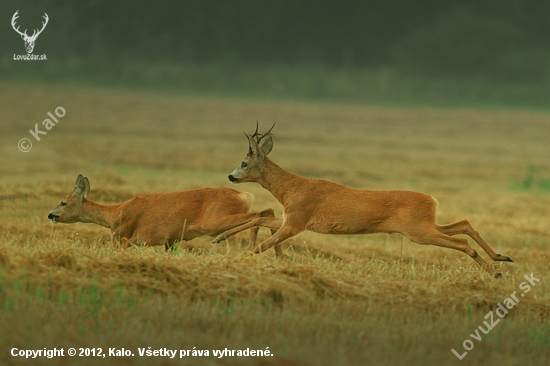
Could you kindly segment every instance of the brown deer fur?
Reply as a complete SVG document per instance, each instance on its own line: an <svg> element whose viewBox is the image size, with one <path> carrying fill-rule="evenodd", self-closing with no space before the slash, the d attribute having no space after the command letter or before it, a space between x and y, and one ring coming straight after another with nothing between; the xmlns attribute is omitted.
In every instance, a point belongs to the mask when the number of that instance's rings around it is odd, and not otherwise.
<svg viewBox="0 0 550 366"><path fill-rule="evenodd" d="M130 244L143 245L164 245L168 250L176 241L186 241L204 235L212 236L260 217L273 217L273 209L268 209L261 212L249 211L252 198L251 194L223 187L195 189L168 193L146 194L140 195L119 204L109 205L101 205L86 199L90 189L89 180L79 174L74 187L74 192L70 195L49 213L48 217L52 223L94 223L111 229L111 236L114 244L118 238L123 248ZM255 243L258 227L254 227L251 234L251 244Z"/></svg>
<svg viewBox="0 0 550 366"><path fill-rule="evenodd" d="M377 191L352 189L333 182L302 177L284 170L267 157L273 146L272 138L269 131L262 135L258 135L257 130L252 136L246 135L249 141L249 152L240 166L228 176L232 183L255 182L271 192L276 199L283 205L284 213L282 219L271 217L259 218L221 234L213 242L219 242L240 231L255 226L264 226L278 231L255 249L256 254L273 246L278 246L285 240L305 230L329 234L345 234L398 233L419 244L434 245L462 251L471 257L487 271L496 277L501 275L479 256L466 239L453 237L458 234L466 234L473 238L494 261L513 261L510 257L498 254L485 242L466 220L443 226L435 224L436 202L433 197L420 193L408 191ZM267 137L261 145L261 139Z"/></svg>

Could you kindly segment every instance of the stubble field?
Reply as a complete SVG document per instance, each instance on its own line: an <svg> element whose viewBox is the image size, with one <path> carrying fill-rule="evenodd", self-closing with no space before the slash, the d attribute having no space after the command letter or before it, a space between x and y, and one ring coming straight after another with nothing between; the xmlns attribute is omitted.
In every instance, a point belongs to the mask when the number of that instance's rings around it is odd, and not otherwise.
<svg viewBox="0 0 550 366"><path fill-rule="evenodd" d="M380 364L547 365L550 361L550 276L548 272L550 228L550 114L542 112L382 107L346 104L204 98L70 87L0 84L1 113L0 226L0 364L26 365L30 360L11 356L12 349L101 348L106 358L82 357L36 358L32 365L177 365L376 365ZM451 250L419 245L397 235L329 236L305 232L283 243L286 258L278 260L271 251L253 257L247 252L247 232L215 246L207 236L179 244L175 251L166 253L162 247L133 247L126 250L111 246L109 230L92 224L51 225L46 214L71 192L78 173L89 177L91 188L89 199L104 204L118 203L141 193L165 192L209 186L227 186L255 194L253 209L274 208L278 217L283 213L277 201L257 184L231 185L227 178L249 149L242 131L253 132L257 118L264 129L276 122L271 159L289 171L305 176L332 180L358 189L407 189L434 195L439 203L437 222L443 224L467 219L496 252L511 256L515 263L494 263L504 277L493 279L468 256ZM209 356L162 358L139 357L138 348L209 351ZM518 302L494 328L484 335L486 315L504 303L515 291ZM37 142L29 132L60 105L67 114ZM215 357L212 350L267 350L274 356L256 357ZM108 348L131 350L135 357L109 357ZM526 294L519 286L531 273L538 280ZM21 152L16 144L24 137L34 143L30 152ZM488 261L487 255L471 240L473 247ZM462 355L473 346L460 362L451 349ZM260 239L268 237L268 230L260 229Z"/></svg>

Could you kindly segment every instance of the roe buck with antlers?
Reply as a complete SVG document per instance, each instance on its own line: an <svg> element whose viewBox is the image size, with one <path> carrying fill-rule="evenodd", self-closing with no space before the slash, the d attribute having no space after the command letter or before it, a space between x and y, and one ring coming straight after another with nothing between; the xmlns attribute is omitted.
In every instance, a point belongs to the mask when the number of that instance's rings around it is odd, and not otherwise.
<svg viewBox="0 0 550 366"><path fill-rule="evenodd" d="M330 181L300 177L281 168L267 157L274 145L270 133L273 128L260 136L257 125L255 133L247 136L250 150L242 163L228 177L232 183L256 182L269 191L283 206L284 212L283 219L271 217L259 218L241 226L220 234L213 242L219 242L236 233L253 226L264 226L278 231L259 245L254 252L259 253L273 246L278 246L285 240L305 230L329 234L398 233L419 244L434 245L464 252L495 277L501 276L488 263L484 261L470 245L466 239L453 237L458 234L465 234L474 239L493 260L513 262L510 257L496 253L480 236L466 220L443 226L435 224L436 200L431 196L415 192L394 190L382 191L360 190L352 189Z"/></svg>
<svg viewBox="0 0 550 366"><path fill-rule="evenodd" d="M126 247L130 244L143 245L164 245L168 251L176 241L186 241L204 235L213 237L222 232L261 217L274 217L273 210L249 211L252 198L251 194L223 187L186 190L177 192L140 195L122 203L106 206L98 204L86 199L90 189L89 179L79 175L74 186L74 193L70 194L48 214L48 219L53 223L94 223L111 229L111 239L114 244L118 238L122 247ZM259 227L253 227L251 233L250 242L254 245ZM275 254L280 255L280 249Z"/></svg>
<svg viewBox="0 0 550 366"><path fill-rule="evenodd" d="M11 23L14 30L19 34L20 34L25 43L25 47L28 54L32 53L34 48L36 39L41 33L47 25L49 19L47 14L45 12L43 17L45 21L42 24L42 28L39 30L34 30L32 35L30 36L27 35L26 28L24 32L19 31L19 25L16 29L16 20L19 16L18 15L18 10L13 15Z"/></svg>

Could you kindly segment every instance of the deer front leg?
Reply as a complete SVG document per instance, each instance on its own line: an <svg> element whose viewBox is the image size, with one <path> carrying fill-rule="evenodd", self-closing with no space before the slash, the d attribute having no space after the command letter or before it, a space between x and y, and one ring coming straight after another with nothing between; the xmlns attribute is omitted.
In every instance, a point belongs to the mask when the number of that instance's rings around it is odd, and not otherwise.
<svg viewBox="0 0 550 366"><path fill-rule="evenodd" d="M258 232L260 227L256 226L251 229L250 244L249 243L250 249L254 249L255 247ZM281 257L284 255L282 250L281 245L275 245L274 248L276 256L277 257ZM271 233L271 235L274 235L277 231L278 230L270 229Z"/></svg>
<svg viewBox="0 0 550 366"><path fill-rule="evenodd" d="M120 248L123 249L127 249L131 246L132 242L127 238L121 238L120 241Z"/></svg>
<svg viewBox="0 0 550 366"><path fill-rule="evenodd" d="M126 249L129 247L130 243L128 238L121 236L119 232L117 231L112 231L111 234L111 243L113 248L117 248L117 246L121 249Z"/></svg>
<svg viewBox="0 0 550 366"><path fill-rule="evenodd" d="M294 228L289 225L285 225L283 224L277 232L273 235L261 243L255 248L254 253L257 254L269 249L274 246L280 247L280 244L285 240L296 235L304 230Z"/></svg>
<svg viewBox="0 0 550 366"><path fill-rule="evenodd" d="M257 236L259 230L259 226L256 226L251 229L250 239L250 243L249 245L251 250L255 248ZM260 217L264 217L275 218L274 210L270 208L269 208L260 212ZM280 245L275 245L274 249L275 251L276 257L280 257L284 255L282 249ZM278 231L275 229L270 229L271 233L271 235L273 235Z"/></svg>
<svg viewBox="0 0 550 366"><path fill-rule="evenodd" d="M274 248L276 256L277 257L282 257L284 255L282 249L281 245L279 244L275 244ZM276 234L277 230L271 229L270 229L272 236Z"/></svg>
<svg viewBox="0 0 550 366"><path fill-rule="evenodd" d="M111 234L111 244L113 248L116 247L116 232L112 231Z"/></svg>
<svg viewBox="0 0 550 366"><path fill-rule="evenodd" d="M259 227L257 226L253 227L252 226L250 233L249 245L250 249L254 248L257 239L257 235L259 231Z"/></svg>
<svg viewBox="0 0 550 366"><path fill-rule="evenodd" d="M249 243L250 249L254 249L256 241L259 228L258 226L251 228L250 238ZM259 216L262 217L269 217L273 218L275 217L274 213L274 209L269 208L259 212ZM272 230L272 235L276 232Z"/></svg>
<svg viewBox="0 0 550 366"><path fill-rule="evenodd" d="M176 244L180 249L186 242L186 240L170 241L166 240L164 243L164 247L166 252L174 252L174 248Z"/></svg>

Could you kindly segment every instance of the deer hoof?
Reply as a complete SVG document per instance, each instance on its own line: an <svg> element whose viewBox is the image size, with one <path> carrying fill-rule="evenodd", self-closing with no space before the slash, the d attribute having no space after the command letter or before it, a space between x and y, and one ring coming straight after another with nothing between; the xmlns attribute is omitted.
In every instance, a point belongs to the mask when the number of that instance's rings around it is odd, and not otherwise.
<svg viewBox="0 0 550 366"><path fill-rule="evenodd" d="M499 257L495 260L502 261L514 262L510 257L505 255L497 254L497 257Z"/></svg>
<svg viewBox="0 0 550 366"><path fill-rule="evenodd" d="M227 239L225 238L227 237L217 237L213 240L211 240L213 241L211 242L216 244L221 242Z"/></svg>

